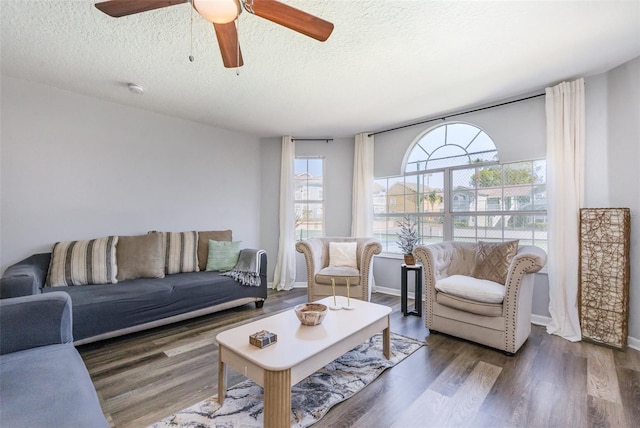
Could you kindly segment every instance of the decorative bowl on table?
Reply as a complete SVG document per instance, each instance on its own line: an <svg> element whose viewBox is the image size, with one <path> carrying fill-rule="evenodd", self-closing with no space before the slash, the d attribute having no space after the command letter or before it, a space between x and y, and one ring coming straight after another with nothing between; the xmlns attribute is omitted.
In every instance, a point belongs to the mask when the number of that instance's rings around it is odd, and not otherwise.
<svg viewBox="0 0 640 428"><path fill-rule="evenodd" d="M304 304L300 304L295 307L295 311L296 315L302 324L308 326L312 326L319 325L322 321L326 315L327 311L327 306L323 304L315 303L306 303Z"/></svg>

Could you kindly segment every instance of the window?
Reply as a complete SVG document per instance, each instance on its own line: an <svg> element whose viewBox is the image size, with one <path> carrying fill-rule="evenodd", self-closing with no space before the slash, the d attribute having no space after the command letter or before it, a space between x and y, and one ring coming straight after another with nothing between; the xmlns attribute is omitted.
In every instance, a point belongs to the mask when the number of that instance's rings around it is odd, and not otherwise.
<svg viewBox="0 0 640 428"><path fill-rule="evenodd" d="M303 240L312 237L323 236L324 224L323 165L323 158L296 158L294 163L295 185L295 214L296 216L295 227L296 240Z"/></svg>
<svg viewBox="0 0 640 428"><path fill-rule="evenodd" d="M374 187L374 234L383 243L383 251L390 253L401 253L396 243L397 222L406 214L413 216L418 220L418 229L424 244L447 240L466 241L501 241L519 239L521 245L536 245L547 249L546 186L546 160L534 160L500 164L496 148L490 137L482 130L472 125L463 123L452 123L439 126L421 135L409 150L404 161L405 173L401 176L376 179Z"/></svg>

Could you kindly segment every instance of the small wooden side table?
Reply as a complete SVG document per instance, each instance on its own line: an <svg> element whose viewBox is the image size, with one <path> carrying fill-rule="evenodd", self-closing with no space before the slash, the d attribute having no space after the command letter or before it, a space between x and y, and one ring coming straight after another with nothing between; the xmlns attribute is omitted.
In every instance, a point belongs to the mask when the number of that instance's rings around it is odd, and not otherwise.
<svg viewBox="0 0 640 428"><path fill-rule="evenodd" d="M422 318L422 297L423 265L411 265L401 264L401 310L404 315L414 315ZM408 293L407 286L408 271L413 271L415 275L415 282L414 280L415 288L415 309L412 310L407 308Z"/></svg>

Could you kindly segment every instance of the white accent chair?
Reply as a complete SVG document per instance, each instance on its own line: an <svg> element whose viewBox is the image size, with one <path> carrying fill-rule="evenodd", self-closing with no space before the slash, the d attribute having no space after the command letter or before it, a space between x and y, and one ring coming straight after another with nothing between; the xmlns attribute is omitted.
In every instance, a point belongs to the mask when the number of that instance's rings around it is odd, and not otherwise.
<svg viewBox="0 0 640 428"><path fill-rule="evenodd" d="M336 295L347 296L346 279L350 278L350 296L361 300L368 301L370 297L370 286L369 279L373 256L380 253L382 249L380 242L372 238L324 237L322 238L311 238L296 243L296 250L304 255L307 267L308 299L311 302L333 295L331 283L331 278L335 278L336 290ZM329 246L331 242L356 242L357 269L346 267L338 267L330 266L329 253Z"/></svg>
<svg viewBox="0 0 640 428"><path fill-rule="evenodd" d="M510 263L504 285L472 277L476 259L476 243L456 242L448 241L435 244L417 246L413 253L418 261L424 265L424 275L426 327L432 332L440 332L465 339L504 351L508 355L515 354L527 339L531 331L531 315L534 274L545 265L547 256L543 249L533 246L519 246L516 254Z"/></svg>

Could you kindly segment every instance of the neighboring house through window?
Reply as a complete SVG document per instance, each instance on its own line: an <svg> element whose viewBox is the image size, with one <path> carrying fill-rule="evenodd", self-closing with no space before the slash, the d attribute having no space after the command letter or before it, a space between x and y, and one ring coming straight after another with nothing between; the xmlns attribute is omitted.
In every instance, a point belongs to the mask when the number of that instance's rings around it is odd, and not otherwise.
<svg viewBox="0 0 640 428"><path fill-rule="evenodd" d="M474 125L463 123L447 123L427 131L418 137L407 153L403 162L405 175L376 179L374 187L374 235L383 243L383 251L390 253L401 253L396 244L397 223L406 214L418 219L418 229L424 244L450 240L475 242L480 240L497 242L515 239L519 239L521 245L536 245L547 249L546 184L546 160L531 160L500 164L495 144L485 132Z"/></svg>
<svg viewBox="0 0 640 428"><path fill-rule="evenodd" d="M324 201L323 178L323 158L296 157L294 166L295 182L295 228L296 240L303 240L312 237L323 236L324 230Z"/></svg>

